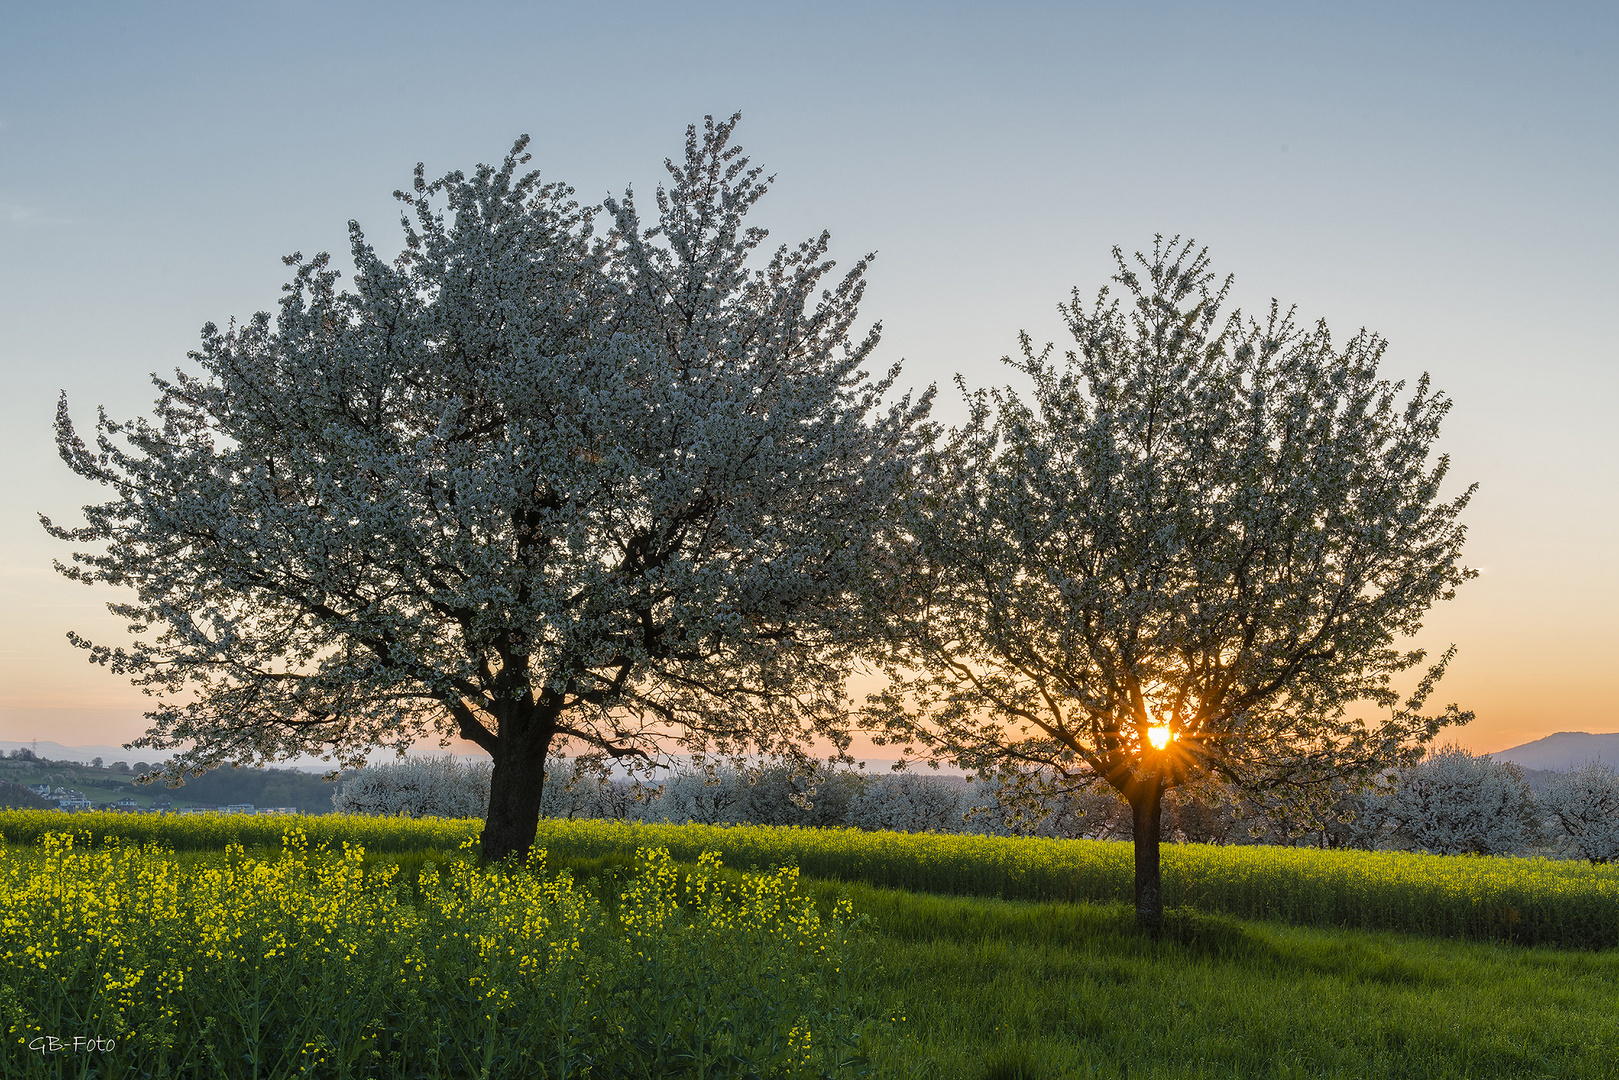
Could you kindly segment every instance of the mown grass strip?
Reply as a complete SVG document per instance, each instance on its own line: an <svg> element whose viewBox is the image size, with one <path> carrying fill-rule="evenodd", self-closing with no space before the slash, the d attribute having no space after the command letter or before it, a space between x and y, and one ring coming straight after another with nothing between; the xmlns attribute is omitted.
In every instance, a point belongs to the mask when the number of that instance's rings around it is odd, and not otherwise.
<svg viewBox="0 0 1619 1080"><path fill-rule="evenodd" d="M1445 857L1393 852L1321 851L1303 848L1164 846L1165 895L1168 905L1297 925L1395 930L1446 937L1587 949L1619 947L1619 867L1539 859ZM679 860L690 863L706 851L721 852L728 865L759 870L795 864L805 876L921 892L1039 901L1122 903L1132 895L1132 855L1127 843L751 826L670 825L551 819L540 822L536 844L572 858L624 857L639 847L665 847ZM50 811L0 811L0 837L25 844L47 831L65 830L170 844L177 850L214 850L229 842L274 847L289 819L218 816L163 818L107 814L64 815ZM356 840L377 853L454 848L480 831L481 822L320 816L295 819L314 843Z"/></svg>

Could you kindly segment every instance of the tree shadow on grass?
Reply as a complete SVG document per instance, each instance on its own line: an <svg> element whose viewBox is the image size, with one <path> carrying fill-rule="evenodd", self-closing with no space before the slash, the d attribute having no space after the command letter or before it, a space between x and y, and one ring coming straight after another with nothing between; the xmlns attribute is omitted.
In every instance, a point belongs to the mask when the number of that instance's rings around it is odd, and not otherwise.
<svg viewBox="0 0 1619 1080"><path fill-rule="evenodd" d="M1080 904L994 900L916 893L839 883L807 882L812 893L846 895L854 902L855 910L870 915L879 934L909 942L998 940L1009 943L1066 948L1097 957L1131 958L1177 956L1184 959L1213 959L1251 965L1273 965L1284 959L1273 943L1238 920L1179 908L1167 912L1163 928L1155 932L1137 926L1133 909L1126 905Z"/></svg>
<svg viewBox="0 0 1619 1080"><path fill-rule="evenodd" d="M991 1052L984 1061L979 1080L1044 1080L1049 1074L1033 1052L1022 1046L1000 1048Z"/></svg>

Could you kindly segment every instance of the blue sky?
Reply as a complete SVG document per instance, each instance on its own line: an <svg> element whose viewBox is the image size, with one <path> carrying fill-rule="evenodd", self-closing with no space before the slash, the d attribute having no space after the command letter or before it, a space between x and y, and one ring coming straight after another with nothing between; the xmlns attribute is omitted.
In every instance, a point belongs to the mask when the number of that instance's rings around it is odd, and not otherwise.
<svg viewBox="0 0 1619 1080"><path fill-rule="evenodd" d="M1611 325L1619 291L1619 17L1613 4L931 5L295 3L10 5L0 39L0 438L8 463L0 489L0 738L112 743L138 734L143 700L65 645L65 628L117 636L97 597L49 573L61 550L37 529L35 510L71 520L74 506L100 497L56 460L49 427L59 388L86 420L98 403L124 417L150 408L147 374L183 364L202 324L274 307L289 251L342 253L351 216L386 250L398 234L392 193L420 160L434 173L498 159L519 133L531 133L536 165L592 202L631 183L648 197L688 123L741 110L740 141L779 181L756 215L784 243L830 228L840 261L877 251L864 311L884 325L883 363L904 356L907 384L941 383L943 417L959 416L950 378L999 383L1018 330L1061 342L1056 302L1106 281L1111 246L1148 247L1155 232L1196 236L1249 308L1276 297L1348 335L1364 324L1388 336L1387 373L1412 379L1425 370L1457 401L1443 441L1458 479L1482 485L1470 513L1469 561L1485 573L1430 619L1423 643L1462 647L1441 695L1480 714L1459 741L1489 751L1559 730L1619 731L1616 543L1619 377Z"/></svg>

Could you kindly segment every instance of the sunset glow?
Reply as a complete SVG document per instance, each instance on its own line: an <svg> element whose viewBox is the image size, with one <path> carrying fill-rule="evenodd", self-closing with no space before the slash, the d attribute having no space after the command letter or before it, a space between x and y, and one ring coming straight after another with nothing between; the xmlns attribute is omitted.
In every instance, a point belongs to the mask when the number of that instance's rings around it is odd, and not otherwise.
<svg viewBox="0 0 1619 1080"><path fill-rule="evenodd" d="M1162 750L1174 739L1174 735L1167 725L1158 725L1148 729L1148 736L1152 746L1156 749Z"/></svg>

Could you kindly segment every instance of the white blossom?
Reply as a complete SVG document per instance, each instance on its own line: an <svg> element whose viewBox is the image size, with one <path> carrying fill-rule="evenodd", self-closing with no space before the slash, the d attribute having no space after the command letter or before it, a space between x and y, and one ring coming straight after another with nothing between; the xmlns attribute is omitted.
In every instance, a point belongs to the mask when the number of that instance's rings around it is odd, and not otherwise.
<svg viewBox="0 0 1619 1080"><path fill-rule="evenodd" d="M1063 363L1022 336L1021 357L1007 361L1033 383L1029 399L1012 389L968 392L971 419L927 460L925 488L911 502L883 564L891 584L874 619L891 630L887 689L872 698L869 714L910 757L950 760L975 772L1007 765L1044 770L1057 787L1100 777L1129 800L1141 855L1138 912L1150 924L1160 917L1156 851L1164 790L1205 775L1299 799L1326 799L1331 781L1410 762L1443 726L1472 718L1453 705L1436 716L1420 712L1452 653L1432 664L1404 701L1390 681L1428 658L1396 643L1473 572L1461 566L1461 513L1472 491L1441 498L1450 463L1429 453L1450 402L1422 377L1412 392L1378 375L1385 342L1365 330L1339 345L1323 323L1305 327L1274 303L1262 320L1221 311L1231 282L1216 284L1204 251L1162 239L1134 265L1115 250L1124 305L1105 288L1092 305L1078 293L1061 308L1077 345ZM1356 715L1364 702L1383 714L1368 724Z"/></svg>
<svg viewBox="0 0 1619 1080"><path fill-rule="evenodd" d="M1393 780L1393 788L1381 801L1380 812L1399 838L1413 846L1435 854L1453 855L1464 854L1494 855L1518 853L1534 836L1536 815L1533 797L1520 769L1511 763L1474 755L1458 746L1446 745L1422 761L1400 770Z"/></svg>
<svg viewBox="0 0 1619 1080"><path fill-rule="evenodd" d="M963 831L964 790L940 778L899 773L869 778L849 806L847 822L850 826L865 830L885 830L903 832L941 832L958 833Z"/></svg>
<svg viewBox="0 0 1619 1080"><path fill-rule="evenodd" d="M700 769L680 771L663 783L658 797L647 807L646 820L679 823L691 822L704 825L745 823L742 792L736 773L727 771L708 772Z"/></svg>
<svg viewBox="0 0 1619 1080"><path fill-rule="evenodd" d="M743 220L770 183L729 141L735 119L688 131L685 156L656 195L657 222L645 225L631 196L581 208L569 188L523 172L525 139L496 167L428 182L419 166L406 206L404 254L385 263L351 221L353 289L342 290L326 256L288 259L295 271L277 314L206 329L192 369L157 382L154 417L98 421L92 447L77 434L64 397L57 414L58 449L76 473L112 487L112 501L86 508L84 528L45 527L81 545L68 576L130 589L134 598L112 605L137 636L127 647L72 640L159 699L141 746L181 748L174 771L322 752L350 764L376 745L403 749L428 732L471 740L494 758L484 855L526 851L540 810L544 761L563 747L637 760L677 741L700 751L798 753L814 737L847 740L843 687L861 641L851 594L863 587L887 508L912 475L931 395L884 404L899 369L874 382L864 374L878 331L854 332L867 260L833 280L826 234L755 261L766 234Z"/></svg>
<svg viewBox="0 0 1619 1080"><path fill-rule="evenodd" d="M1619 776L1613 768L1599 761L1591 761L1552 780L1540 794L1540 803L1557 821L1580 856L1596 865L1619 860Z"/></svg>
<svg viewBox="0 0 1619 1080"><path fill-rule="evenodd" d="M488 804L491 768L488 762L463 762L450 755L434 758L408 758L401 762L366 766L342 782L333 796L334 810L339 813L389 816L461 818L482 817Z"/></svg>

